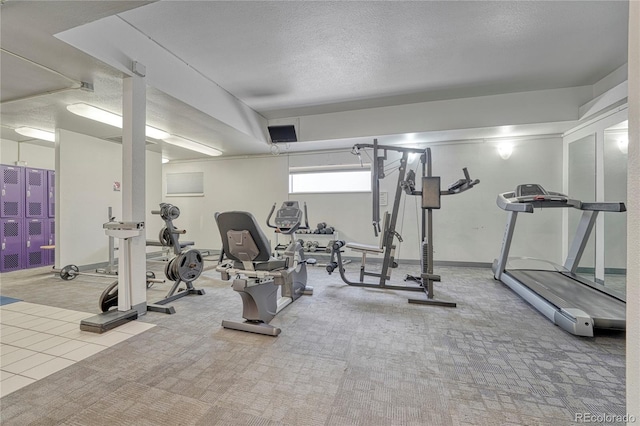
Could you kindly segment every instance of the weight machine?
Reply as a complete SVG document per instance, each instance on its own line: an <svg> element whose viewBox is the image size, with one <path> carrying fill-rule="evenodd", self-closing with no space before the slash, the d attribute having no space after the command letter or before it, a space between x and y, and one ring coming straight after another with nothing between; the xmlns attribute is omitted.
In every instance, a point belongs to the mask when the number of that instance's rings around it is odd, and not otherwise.
<svg viewBox="0 0 640 426"><path fill-rule="evenodd" d="M353 147L353 153L359 156L362 149L373 149L372 180L372 222L375 236L383 232L382 238L384 251L382 270L378 273L366 271L366 263L363 259L360 274L360 281L351 281L346 277L341 254L346 242L339 240L335 241L331 249L331 260L326 268L329 275L337 268L342 279L346 284L354 286L397 290L422 291L426 293L427 299L409 299L409 303L428 304L455 308L455 303L435 299L433 283L440 281L440 276L433 274L433 210L441 207L441 196L458 194L472 188L481 181L471 179L467 168L463 168L464 177L449 185L446 190L441 190L440 177L432 175L432 160L430 148L424 149L379 145L376 138L372 144L358 144ZM411 285L390 285L386 283L390 278L390 268L395 267L394 253L395 249L394 242L395 237L402 243L402 237L396 230L401 198L403 190L407 195L420 196L422 201L421 230L422 251L421 262L421 272L419 276L407 276L405 280L417 282L419 286ZM384 167L388 151L401 153L397 182L393 205L388 224L382 230L380 226L380 180L386 177ZM415 173L412 169L407 172L408 154L420 154L422 176L421 180L422 186L420 191L415 190ZM378 278L378 283L365 282L364 276L372 276Z"/></svg>

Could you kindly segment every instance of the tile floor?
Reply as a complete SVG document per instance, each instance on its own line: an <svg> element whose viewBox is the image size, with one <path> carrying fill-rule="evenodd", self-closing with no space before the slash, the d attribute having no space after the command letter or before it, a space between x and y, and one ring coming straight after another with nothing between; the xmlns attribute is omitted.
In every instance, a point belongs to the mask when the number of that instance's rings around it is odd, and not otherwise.
<svg viewBox="0 0 640 426"><path fill-rule="evenodd" d="M0 398L23 387L65 368L135 335L154 327L155 324L132 322L100 335L79 330L79 322L95 314L19 301L0 306Z"/></svg>

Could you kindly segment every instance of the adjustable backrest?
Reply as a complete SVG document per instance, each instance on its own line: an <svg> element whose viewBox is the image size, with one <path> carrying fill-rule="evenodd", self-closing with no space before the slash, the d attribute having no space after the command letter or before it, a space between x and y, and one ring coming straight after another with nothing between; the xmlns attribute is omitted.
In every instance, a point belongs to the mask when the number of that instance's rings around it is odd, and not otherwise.
<svg viewBox="0 0 640 426"><path fill-rule="evenodd" d="M229 242L228 231L232 231L231 235L239 235L238 232L247 231L250 235L254 242L258 252L253 261L256 262L269 260L271 251L269 241L259 226L254 216L250 212L236 211L215 213L215 218L220 232L224 253L229 259L242 262L248 259L242 259L237 256L233 255Z"/></svg>

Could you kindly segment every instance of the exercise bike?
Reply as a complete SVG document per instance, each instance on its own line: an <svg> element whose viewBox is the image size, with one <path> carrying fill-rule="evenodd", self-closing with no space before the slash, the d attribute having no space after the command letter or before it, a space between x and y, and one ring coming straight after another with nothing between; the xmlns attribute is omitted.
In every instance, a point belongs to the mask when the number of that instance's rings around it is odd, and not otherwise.
<svg viewBox="0 0 640 426"><path fill-rule="evenodd" d="M267 226L290 237L290 243L280 259L271 256L270 243L251 213L239 211L216 213L215 217L221 236L223 248L216 271L221 272L221 278L226 281L233 277L232 288L242 297L244 322L222 321L224 328L275 336L280 335L281 329L268 324L276 314L303 295L313 295L313 288L306 285L307 281L306 264L316 264L316 259L305 259L303 247L296 239L295 232L299 229L309 229L306 207L304 203L305 226L302 226L303 213L297 201L285 201L277 212L273 226L270 222L277 204L273 204L267 219Z"/></svg>

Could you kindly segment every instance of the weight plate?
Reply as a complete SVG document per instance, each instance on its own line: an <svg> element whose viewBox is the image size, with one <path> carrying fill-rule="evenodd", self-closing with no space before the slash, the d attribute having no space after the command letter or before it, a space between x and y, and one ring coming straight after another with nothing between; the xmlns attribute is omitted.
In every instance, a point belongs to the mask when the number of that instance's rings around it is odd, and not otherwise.
<svg viewBox="0 0 640 426"><path fill-rule="evenodd" d="M175 259L174 257L173 259L169 260L165 267L165 275L167 279L171 281L175 281L176 280L173 276L172 268L172 264Z"/></svg>
<svg viewBox="0 0 640 426"><path fill-rule="evenodd" d="M99 302L99 306L102 312L107 312L110 308L118 305L118 281L115 281L107 287L103 292L100 297Z"/></svg>
<svg viewBox="0 0 640 426"><path fill-rule="evenodd" d="M60 271L60 277L64 280L72 280L76 278L79 274L79 270L77 266L75 265L71 264L66 266Z"/></svg>
<svg viewBox="0 0 640 426"><path fill-rule="evenodd" d="M159 235L159 241L162 246L171 246L172 244L171 235L169 230L165 227L164 227L160 230Z"/></svg>
<svg viewBox="0 0 640 426"><path fill-rule="evenodd" d="M181 254L175 259L173 268L177 278L184 282L191 282L197 279L203 271L203 260L201 254L198 250L193 249Z"/></svg>

